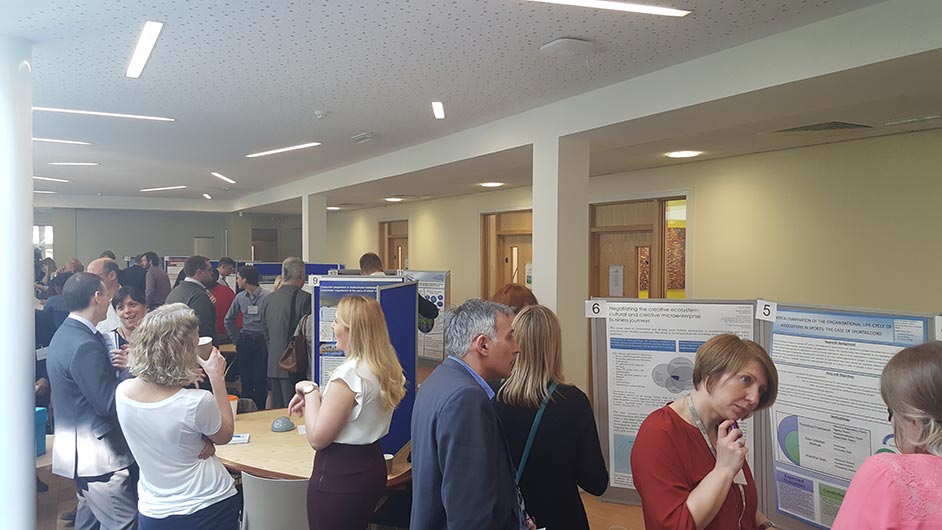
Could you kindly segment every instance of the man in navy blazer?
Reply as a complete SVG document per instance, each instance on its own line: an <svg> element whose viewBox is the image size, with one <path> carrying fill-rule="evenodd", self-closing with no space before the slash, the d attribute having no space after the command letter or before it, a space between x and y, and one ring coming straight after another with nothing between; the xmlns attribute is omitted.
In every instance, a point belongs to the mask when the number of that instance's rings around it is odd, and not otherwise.
<svg viewBox="0 0 942 530"><path fill-rule="evenodd" d="M423 383L415 401L412 423L413 502L411 516L411 530L469 529L514 530L534 528L524 514L515 481L513 466L499 422L491 403L494 393L485 381L509 377L519 347L513 338L511 323L514 315L511 309L503 305L481 300L470 300L446 313L444 328L446 359Z"/></svg>
<svg viewBox="0 0 942 530"><path fill-rule="evenodd" d="M106 317L109 303L102 280L95 274L81 272L73 275L64 286L63 297L70 314L56 332L48 348L47 367L50 378L55 424L55 439L52 469L54 474L75 479L78 499L75 525L77 529L135 529L137 525L137 467L118 423L115 404L115 391L119 382L103 337L94 327Z"/></svg>

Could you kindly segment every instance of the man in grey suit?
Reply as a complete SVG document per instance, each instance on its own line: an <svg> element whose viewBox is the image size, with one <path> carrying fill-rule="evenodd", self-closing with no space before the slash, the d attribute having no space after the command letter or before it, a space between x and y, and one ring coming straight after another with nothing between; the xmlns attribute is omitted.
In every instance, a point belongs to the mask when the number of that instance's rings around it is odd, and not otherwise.
<svg viewBox="0 0 942 530"><path fill-rule="evenodd" d="M205 256L190 256L184 263L184 269L185 279L170 291L165 300L165 304L182 303L193 309L199 321L199 336L204 337L211 337L215 340L215 332L216 314L214 305L205 286L209 283L212 277L212 273L209 261Z"/></svg>
<svg viewBox="0 0 942 530"><path fill-rule="evenodd" d="M55 439L52 470L55 474L74 479L77 488L78 503L75 526L80 530L105 529L135 529L137 525L137 467L118 423L115 405L115 391L119 382L103 337L94 327L106 316L110 300L105 294L105 285L96 274L81 272L73 275L64 286L63 297L70 314L57 331L48 347L47 368L50 378L55 419Z"/></svg>
<svg viewBox="0 0 942 530"><path fill-rule="evenodd" d="M513 466L499 421L491 403L495 393L485 381L509 377L518 349L510 327L514 314L510 308L493 302L471 299L446 313L444 328L445 351L448 356L425 381L417 395L412 420L413 500L411 518L411 530L475 529L512 530L535 528L526 516L516 486Z"/></svg>
<svg viewBox="0 0 942 530"><path fill-rule="evenodd" d="M278 362L295 330L302 316L310 314L312 307L311 294L301 289L306 280L305 263L298 257L290 257L284 260L282 270L283 283L280 287L259 302L259 314L268 350L268 374L271 384L272 407L276 409L287 407L295 391L294 384L307 375L301 374L293 375L279 368Z"/></svg>

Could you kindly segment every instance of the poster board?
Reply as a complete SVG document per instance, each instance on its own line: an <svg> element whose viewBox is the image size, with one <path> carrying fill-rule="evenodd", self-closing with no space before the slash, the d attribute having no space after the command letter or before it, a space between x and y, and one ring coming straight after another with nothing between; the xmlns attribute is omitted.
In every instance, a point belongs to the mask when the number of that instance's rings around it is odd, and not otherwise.
<svg viewBox="0 0 942 530"><path fill-rule="evenodd" d="M900 349L935 339L934 319L928 316L864 310L779 305L765 345L777 367L780 381L777 401L770 409L767 433L771 441L761 477L765 483L765 514L787 530L807 530L831 527L854 473L868 456L885 452L897 452L885 405L879 392L879 378L886 363Z"/></svg>
<svg viewBox="0 0 942 530"><path fill-rule="evenodd" d="M603 453L610 475L610 486L601 499L629 504L640 504L640 499L633 485L630 463L630 455L637 430L648 414L692 390L693 361L697 348L710 337L723 333L732 333L754 341L760 334L759 323L754 319L755 301L711 301L602 298L591 302L605 301L605 317L592 319L594 394L595 412ZM755 418L740 422L749 446L760 452L762 441Z"/></svg>
<svg viewBox="0 0 942 530"><path fill-rule="evenodd" d="M416 348L418 328L417 321L417 282L405 282L404 278L396 276L367 276L311 275L307 286L312 290L312 312L310 336L316 338L311 358L312 378L321 386L325 386L330 377L331 372L346 360L343 352L338 348L331 324L335 319L337 305L343 296L360 295L377 299L383 309L391 342L395 348L409 385L406 396L394 414L389 434L380 441L384 452L395 454L411 437L411 414L415 396L416 367L417 357Z"/></svg>
<svg viewBox="0 0 942 530"><path fill-rule="evenodd" d="M444 339L441 312L450 305L450 271L431 271L397 270L396 275L405 277L408 281L418 281L418 294L435 305L439 309L440 315L435 319L427 319L419 314L418 321L418 327L419 331L417 348L419 358L437 361L444 361Z"/></svg>

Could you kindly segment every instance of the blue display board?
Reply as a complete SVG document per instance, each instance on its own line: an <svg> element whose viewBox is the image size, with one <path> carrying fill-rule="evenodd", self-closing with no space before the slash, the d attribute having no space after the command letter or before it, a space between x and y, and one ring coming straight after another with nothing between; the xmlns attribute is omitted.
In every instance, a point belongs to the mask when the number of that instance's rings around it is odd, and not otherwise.
<svg viewBox="0 0 942 530"><path fill-rule="evenodd" d="M337 305L344 296L359 295L378 299L383 309L392 344L395 348L409 385L407 393L394 414L388 435L380 441L384 452L395 454L411 437L411 417L415 396L418 321L417 308L417 282L404 283L404 278L392 276L314 276L309 280L313 290L312 304L315 309L312 313L310 335L318 338L312 356L312 379L322 386L326 385L332 371L345 361L344 353L338 349L330 325L334 319Z"/></svg>

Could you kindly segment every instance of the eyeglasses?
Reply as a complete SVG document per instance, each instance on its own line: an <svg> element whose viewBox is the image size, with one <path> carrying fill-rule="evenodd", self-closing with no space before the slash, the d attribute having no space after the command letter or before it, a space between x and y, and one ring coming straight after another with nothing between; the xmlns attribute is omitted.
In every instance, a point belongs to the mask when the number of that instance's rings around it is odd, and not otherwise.
<svg viewBox="0 0 942 530"><path fill-rule="evenodd" d="M888 418L887 422L892 422L893 417L893 413L892 409L888 408L887 407Z"/></svg>

